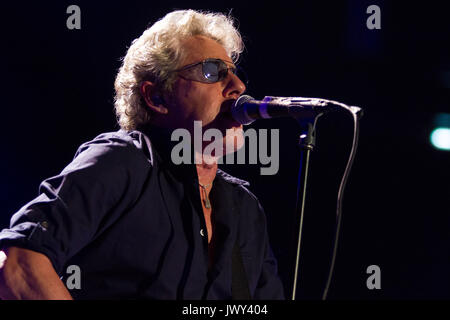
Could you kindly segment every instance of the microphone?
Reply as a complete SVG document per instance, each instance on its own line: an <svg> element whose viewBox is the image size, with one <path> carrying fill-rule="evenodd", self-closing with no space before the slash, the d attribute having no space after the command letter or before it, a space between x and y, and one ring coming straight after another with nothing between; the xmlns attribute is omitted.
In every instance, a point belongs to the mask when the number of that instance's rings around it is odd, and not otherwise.
<svg viewBox="0 0 450 320"><path fill-rule="evenodd" d="M256 100L252 97L247 95L241 95L235 102L231 110L233 118L238 122L244 125L247 125L258 119L267 119L279 117L292 117L297 118L314 116L321 113L325 113L338 110L341 106L355 113L357 113L362 110L358 107L350 107L335 101L318 98L288 97L282 97L266 96L262 101Z"/></svg>

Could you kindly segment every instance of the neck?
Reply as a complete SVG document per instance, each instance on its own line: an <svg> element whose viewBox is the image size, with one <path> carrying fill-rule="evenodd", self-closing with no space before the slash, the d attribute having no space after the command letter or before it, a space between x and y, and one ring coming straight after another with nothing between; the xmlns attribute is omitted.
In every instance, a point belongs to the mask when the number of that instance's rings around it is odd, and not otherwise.
<svg viewBox="0 0 450 320"><path fill-rule="evenodd" d="M196 168L198 176L199 183L203 185L207 185L211 184L215 177L217 172L217 163L208 164L204 162L200 163L202 164L196 164Z"/></svg>
<svg viewBox="0 0 450 320"><path fill-rule="evenodd" d="M196 169L198 177L199 182L203 185L207 185L211 184L215 177L218 168L217 163L218 160L217 157L203 155L198 152L194 151L194 162L201 162L196 165ZM170 152L172 144L171 139L172 129L165 128L154 125L145 128L147 134L149 135L153 142L157 144L166 156L170 155Z"/></svg>

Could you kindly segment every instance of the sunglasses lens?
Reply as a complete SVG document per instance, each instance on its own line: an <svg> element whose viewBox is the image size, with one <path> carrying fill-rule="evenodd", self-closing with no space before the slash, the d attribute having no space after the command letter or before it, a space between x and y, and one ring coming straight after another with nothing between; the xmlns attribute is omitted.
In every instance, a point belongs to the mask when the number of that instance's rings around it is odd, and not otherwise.
<svg viewBox="0 0 450 320"><path fill-rule="evenodd" d="M228 68L227 64L220 60L207 60L203 62L202 67L203 75L207 82L212 83L220 81L226 78L228 74L228 70L234 74L247 86L248 81L247 76L243 70L239 67L235 68Z"/></svg>
<svg viewBox="0 0 450 320"><path fill-rule="evenodd" d="M203 72L204 76L208 81L212 82L216 82L220 80L220 74L219 63L216 61L207 61L203 63Z"/></svg>

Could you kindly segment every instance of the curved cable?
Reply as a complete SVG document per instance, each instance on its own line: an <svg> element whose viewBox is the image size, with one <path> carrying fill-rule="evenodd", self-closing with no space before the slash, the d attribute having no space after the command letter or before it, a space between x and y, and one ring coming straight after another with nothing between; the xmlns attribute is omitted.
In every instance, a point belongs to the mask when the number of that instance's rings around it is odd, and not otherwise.
<svg viewBox="0 0 450 320"><path fill-rule="evenodd" d="M340 229L341 228L342 212L343 199L345 187L347 183L348 177L355 158L358 143L359 135L359 119L362 115L362 110L357 107L350 107L341 103L333 101L332 103L336 104L342 107L351 113L353 117L354 122L353 141L352 146L345 170L339 187L337 200L336 217L336 224L334 246L332 256L330 269L326 285L323 293L322 300L326 300L331 282L334 270L335 263L337 252Z"/></svg>

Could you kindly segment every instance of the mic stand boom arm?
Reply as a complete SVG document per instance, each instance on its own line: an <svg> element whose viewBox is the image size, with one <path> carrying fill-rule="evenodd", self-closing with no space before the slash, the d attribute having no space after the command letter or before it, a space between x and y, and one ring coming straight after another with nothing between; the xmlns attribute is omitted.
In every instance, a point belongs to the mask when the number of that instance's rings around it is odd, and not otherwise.
<svg viewBox="0 0 450 320"><path fill-rule="evenodd" d="M355 106L349 106L343 103L337 101L320 98L292 97L287 97L265 96L263 100L263 104L283 107L288 107L289 114L293 116L294 118L305 117L305 111L309 111L317 113L325 113L337 111L345 109L359 116L362 116L362 108Z"/></svg>

